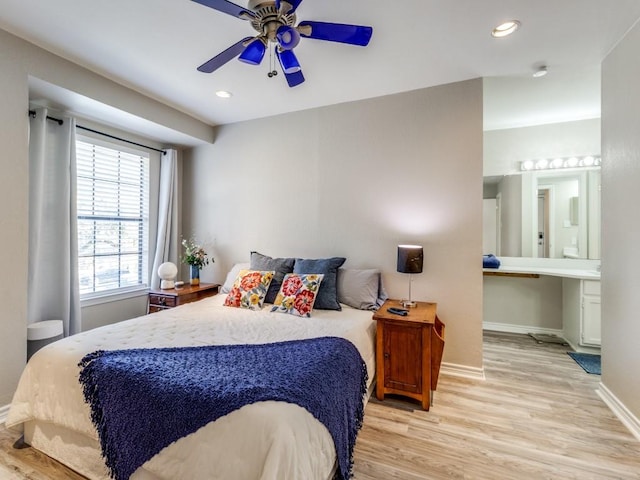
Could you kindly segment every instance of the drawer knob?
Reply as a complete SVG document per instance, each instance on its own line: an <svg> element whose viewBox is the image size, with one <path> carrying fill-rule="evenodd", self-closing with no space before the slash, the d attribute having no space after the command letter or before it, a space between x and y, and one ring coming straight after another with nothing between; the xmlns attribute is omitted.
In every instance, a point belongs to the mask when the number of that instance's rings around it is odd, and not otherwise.
<svg viewBox="0 0 640 480"><path fill-rule="evenodd" d="M389 358L390 356L391 355L387 352L384 353L384 358Z"/></svg>

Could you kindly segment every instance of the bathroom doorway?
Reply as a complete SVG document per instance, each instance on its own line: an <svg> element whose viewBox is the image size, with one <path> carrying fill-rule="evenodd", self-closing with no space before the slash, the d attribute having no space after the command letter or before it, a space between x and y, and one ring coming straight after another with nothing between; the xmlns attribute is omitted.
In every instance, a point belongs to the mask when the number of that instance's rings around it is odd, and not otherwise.
<svg viewBox="0 0 640 480"><path fill-rule="evenodd" d="M549 252L551 251L551 239L552 235L550 217L550 208L552 192L552 186L547 186L541 185L538 189L538 235L538 247L537 256L540 258L550 258Z"/></svg>

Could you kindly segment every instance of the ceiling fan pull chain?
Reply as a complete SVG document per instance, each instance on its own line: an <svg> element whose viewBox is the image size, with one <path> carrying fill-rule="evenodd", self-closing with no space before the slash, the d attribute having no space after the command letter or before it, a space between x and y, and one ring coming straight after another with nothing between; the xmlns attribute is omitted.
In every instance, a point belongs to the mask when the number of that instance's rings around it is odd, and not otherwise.
<svg viewBox="0 0 640 480"><path fill-rule="evenodd" d="M270 51L269 60L269 68L268 77L271 78L275 76L277 76L278 72L275 68L274 54L273 56L274 46L270 42L269 47L269 53Z"/></svg>

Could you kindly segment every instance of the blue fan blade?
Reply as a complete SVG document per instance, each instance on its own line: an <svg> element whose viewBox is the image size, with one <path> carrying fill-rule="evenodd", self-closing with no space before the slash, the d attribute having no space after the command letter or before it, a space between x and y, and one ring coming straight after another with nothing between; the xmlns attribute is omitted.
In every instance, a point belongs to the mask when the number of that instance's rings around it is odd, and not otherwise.
<svg viewBox="0 0 640 480"><path fill-rule="evenodd" d="M211 73L239 55L245 48L244 44L252 39L252 37L246 37L203 64L197 68L197 70L206 73Z"/></svg>
<svg viewBox="0 0 640 480"><path fill-rule="evenodd" d="M295 11L302 2L302 0L276 0L275 4L277 10L280 10L280 6L282 1L283 1L291 5L292 8L284 13L295 12Z"/></svg>
<svg viewBox="0 0 640 480"><path fill-rule="evenodd" d="M363 46L368 45L372 35L373 27L322 22L306 21L302 21L298 26L299 31L303 37L311 38L321 40L337 42ZM305 34L305 27L311 27L311 33Z"/></svg>
<svg viewBox="0 0 640 480"><path fill-rule="evenodd" d="M301 70L298 71L294 73L288 74L285 73L285 77L289 86L290 87L294 87L304 82L305 80Z"/></svg>
<svg viewBox="0 0 640 480"><path fill-rule="evenodd" d="M243 19L247 19L246 15L255 19L255 15L252 11L240 6L226 0L192 0L195 2L227 14Z"/></svg>

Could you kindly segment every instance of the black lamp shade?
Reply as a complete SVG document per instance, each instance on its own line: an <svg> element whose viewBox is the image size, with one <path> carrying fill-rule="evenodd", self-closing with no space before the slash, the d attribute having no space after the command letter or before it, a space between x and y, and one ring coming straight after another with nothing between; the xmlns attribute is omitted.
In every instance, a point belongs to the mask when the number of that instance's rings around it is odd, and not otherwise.
<svg viewBox="0 0 640 480"><path fill-rule="evenodd" d="M397 271L401 273L422 273L423 269L423 247L414 245L398 245L397 258Z"/></svg>

